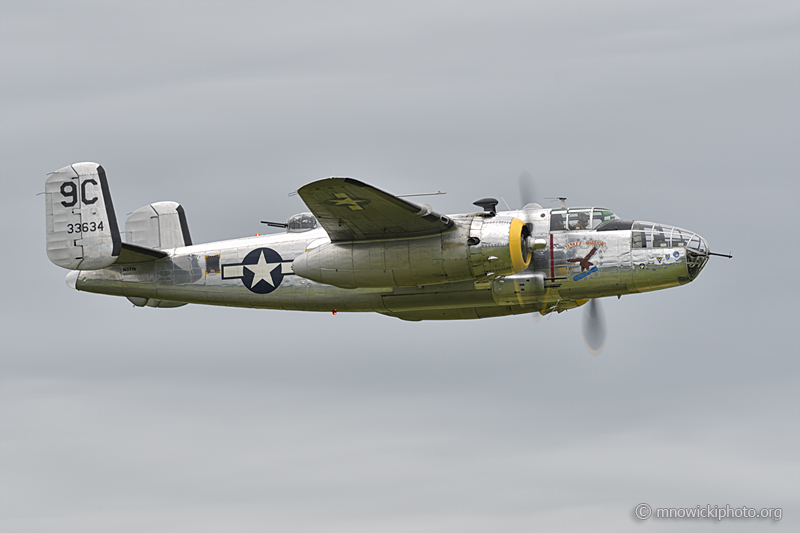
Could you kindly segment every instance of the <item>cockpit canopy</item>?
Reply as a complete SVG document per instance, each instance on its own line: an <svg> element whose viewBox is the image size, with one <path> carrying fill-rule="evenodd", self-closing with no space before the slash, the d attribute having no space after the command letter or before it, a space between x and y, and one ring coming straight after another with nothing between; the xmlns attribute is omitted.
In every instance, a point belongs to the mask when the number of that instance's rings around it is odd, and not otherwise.
<svg viewBox="0 0 800 533"><path fill-rule="evenodd" d="M708 246L705 240L696 233L676 227L668 225L642 221L636 221L631 223L632 237L632 248L650 248L683 247L700 254L707 254L708 250Z"/></svg>
<svg viewBox="0 0 800 533"><path fill-rule="evenodd" d="M318 222L311 212L305 212L303 213L295 214L287 219L286 224L286 231L292 233L298 233L312 230L318 227Z"/></svg>
<svg viewBox="0 0 800 533"><path fill-rule="evenodd" d="M560 209L555 209L551 210L550 226L551 231L580 230L594 230L600 225L620 218L614 213L606 208L598 207L589 208L583 207L578 208Z"/></svg>

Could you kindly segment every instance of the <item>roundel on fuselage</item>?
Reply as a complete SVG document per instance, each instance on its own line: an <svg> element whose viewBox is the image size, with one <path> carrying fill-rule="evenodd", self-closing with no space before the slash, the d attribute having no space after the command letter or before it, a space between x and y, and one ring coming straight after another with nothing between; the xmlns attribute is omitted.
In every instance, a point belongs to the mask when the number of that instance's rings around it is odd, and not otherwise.
<svg viewBox="0 0 800 533"><path fill-rule="evenodd" d="M248 253L240 263L222 264L222 279L240 279L246 288L252 292L259 294L267 294L277 289L287 274L283 272L284 264L292 264L288 261L284 261L278 252L269 248L256 248Z"/></svg>

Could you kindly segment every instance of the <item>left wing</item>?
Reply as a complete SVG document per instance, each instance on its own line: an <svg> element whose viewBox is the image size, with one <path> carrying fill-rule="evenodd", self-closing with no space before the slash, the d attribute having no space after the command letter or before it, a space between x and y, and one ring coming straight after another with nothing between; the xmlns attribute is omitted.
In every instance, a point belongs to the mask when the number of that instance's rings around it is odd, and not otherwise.
<svg viewBox="0 0 800 533"><path fill-rule="evenodd" d="M417 204L395 196L352 178L332 177L313 182L300 188L298 193L328 234L332 242L393 239L425 236L443 233L453 227L454 223L450 218L432 211L429 206Z"/></svg>

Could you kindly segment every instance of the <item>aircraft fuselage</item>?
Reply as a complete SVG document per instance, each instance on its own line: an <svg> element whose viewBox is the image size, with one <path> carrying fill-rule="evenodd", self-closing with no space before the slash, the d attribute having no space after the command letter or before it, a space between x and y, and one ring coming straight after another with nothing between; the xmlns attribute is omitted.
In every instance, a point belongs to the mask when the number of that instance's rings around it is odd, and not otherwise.
<svg viewBox="0 0 800 533"><path fill-rule="evenodd" d="M168 307L188 303L285 310L375 312L412 320L424 319L477 318L539 311L543 314L573 308L592 298L630 294L678 286L689 282L692 277L687 269L687 245L632 248L632 230L600 231L591 230L551 231L546 226L544 231L534 231L534 237L545 237L546 247L534 251L530 266L522 272L500 277L486 276L482 279L438 283L409 287L340 288L295 275L291 263L314 246L336 247L342 244L330 243L324 230L320 228L305 232L265 235L176 248L167 250L168 257L155 261L114 265L98 270L72 271L68 276L69 285L82 291L127 297L138 306ZM412 239L399 239L396 244L424 249L441 247L442 235ZM525 214L527 218L549 223L549 208ZM515 217L523 213L518 211L497 214ZM452 215L453 220L482 214ZM358 248L369 243L351 243Z"/></svg>

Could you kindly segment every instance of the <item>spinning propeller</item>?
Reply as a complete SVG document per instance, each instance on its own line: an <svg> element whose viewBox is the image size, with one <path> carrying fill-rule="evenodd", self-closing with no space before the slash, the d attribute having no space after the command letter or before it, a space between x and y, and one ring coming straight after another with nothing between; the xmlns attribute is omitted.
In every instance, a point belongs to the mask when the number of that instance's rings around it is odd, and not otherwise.
<svg viewBox="0 0 800 533"><path fill-rule="evenodd" d="M582 327L582 333L585 345L592 355L599 355L604 347L607 336L607 331L603 314L602 309L597 299L590 299L587 307L584 313Z"/></svg>
<svg viewBox="0 0 800 533"><path fill-rule="evenodd" d="M585 345L592 355L599 355L603 349L607 338L607 330L601 306L597 299L590 299L584 313L582 324L582 334ZM535 203L535 192L534 179L531 173L527 171L523 171L518 178L521 202L523 206L528 204ZM569 260L575 262L579 262L583 268L585 264L591 265L589 260L596 251L595 247L585 258ZM541 313L535 317L536 321L541 317Z"/></svg>
<svg viewBox="0 0 800 533"><path fill-rule="evenodd" d="M518 181L519 183L520 197L523 206L528 204L535 203L535 193L534 180L532 174L527 171L523 171L519 176Z"/></svg>

